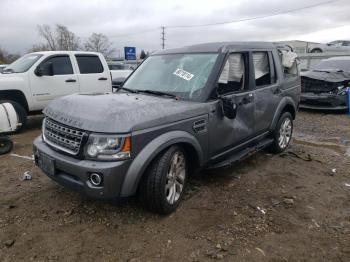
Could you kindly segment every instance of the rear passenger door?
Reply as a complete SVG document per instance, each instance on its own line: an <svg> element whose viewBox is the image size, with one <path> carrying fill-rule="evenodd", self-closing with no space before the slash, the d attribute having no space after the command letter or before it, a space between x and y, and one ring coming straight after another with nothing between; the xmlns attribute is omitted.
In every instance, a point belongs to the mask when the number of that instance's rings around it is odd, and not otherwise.
<svg viewBox="0 0 350 262"><path fill-rule="evenodd" d="M107 66L102 63L101 59L98 55L92 54L76 54L75 56L77 65L79 70L78 75L80 86L80 91L83 93L107 92L111 91L111 80L109 70Z"/></svg>
<svg viewBox="0 0 350 262"><path fill-rule="evenodd" d="M273 58L272 52L268 51L257 51L251 53L254 70L254 86L255 108L255 135L258 135L268 130L270 126L279 102L281 98L282 91L278 80L276 72L276 67Z"/></svg>

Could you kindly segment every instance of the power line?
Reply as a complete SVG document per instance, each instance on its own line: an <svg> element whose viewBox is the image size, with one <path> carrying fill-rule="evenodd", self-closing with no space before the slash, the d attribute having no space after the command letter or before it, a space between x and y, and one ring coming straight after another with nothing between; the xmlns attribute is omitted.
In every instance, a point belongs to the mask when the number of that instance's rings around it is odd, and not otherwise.
<svg viewBox="0 0 350 262"><path fill-rule="evenodd" d="M163 32L163 28L165 31L165 28L171 29L180 28L188 28L201 27L212 26L228 24L236 23L261 19L272 17L276 16L295 12L320 6L325 5L336 2L340 1L342 0L328 0L330 1L326 1L302 7L291 9L286 10L265 15L258 16L246 18L220 22L195 25L182 25L166 26L162 26L161 28L162 30L161 35ZM136 33L131 34L119 35L113 35L109 37L113 38L119 38L135 36L158 30L159 30L159 26L158 28L153 28ZM162 43L162 48L163 46L163 42L166 40L164 39ZM162 35L162 36L161 40L164 36Z"/></svg>
<svg viewBox="0 0 350 262"><path fill-rule="evenodd" d="M302 7L283 11L270 14L247 18L240 19L228 21L213 23L194 25L183 25L171 26L167 26L167 28L185 28L200 27L211 26L227 24L235 23L260 19L276 16L289 13L296 12L302 10L313 8L319 6L328 4L340 1L341 0L329 0L331 1L326 1L315 4Z"/></svg>

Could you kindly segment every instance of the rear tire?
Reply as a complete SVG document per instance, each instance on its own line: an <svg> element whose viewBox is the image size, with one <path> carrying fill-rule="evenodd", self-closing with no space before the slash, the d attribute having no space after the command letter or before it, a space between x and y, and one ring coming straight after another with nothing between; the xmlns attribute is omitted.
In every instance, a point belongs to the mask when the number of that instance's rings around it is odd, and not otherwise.
<svg viewBox="0 0 350 262"><path fill-rule="evenodd" d="M139 190L139 197L140 201L146 209L157 213L163 215L169 214L175 211L182 200L186 184L188 172L188 164L185 152L183 148L179 146L172 146L156 158L150 166L140 183Z"/></svg>
<svg viewBox="0 0 350 262"><path fill-rule="evenodd" d="M11 151L13 147L13 143L12 141L9 137L5 136L1 136L0 139L0 155L6 154L7 153Z"/></svg>
<svg viewBox="0 0 350 262"><path fill-rule="evenodd" d="M269 148L272 153L280 153L284 151L288 146L291 140L293 131L293 120L292 115L288 112L284 112L280 117L273 133L273 138L274 140L272 144Z"/></svg>
<svg viewBox="0 0 350 262"><path fill-rule="evenodd" d="M11 100L0 100L0 104L3 103L11 103L14 108L17 114L18 124L20 124L13 133L22 131L25 125L26 125L27 119L27 113L23 106L16 102Z"/></svg>

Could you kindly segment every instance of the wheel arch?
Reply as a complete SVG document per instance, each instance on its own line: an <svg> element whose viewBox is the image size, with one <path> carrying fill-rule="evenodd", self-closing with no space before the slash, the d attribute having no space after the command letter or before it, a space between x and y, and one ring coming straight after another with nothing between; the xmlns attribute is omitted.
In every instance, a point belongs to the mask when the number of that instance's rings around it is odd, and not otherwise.
<svg viewBox="0 0 350 262"><path fill-rule="evenodd" d="M293 100L289 97L284 97L281 101L277 108L270 127L270 131L273 131L275 128L280 117L284 112L288 112L292 114L293 120L294 120L296 116L297 108Z"/></svg>
<svg viewBox="0 0 350 262"><path fill-rule="evenodd" d="M314 52L319 51L321 54L323 51L321 48L317 47L315 48L311 49L310 53L316 53Z"/></svg>
<svg viewBox="0 0 350 262"><path fill-rule="evenodd" d="M22 106L26 111L28 114L29 110L28 102L23 92L19 90L0 90L0 100L10 100L16 102Z"/></svg>
<svg viewBox="0 0 350 262"><path fill-rule="evenodd" d="M124 197L130 196L135 194L137 190L140 181L145 172L154 159L162 152L171 146L176 145L180 145L183 147L187 154L191 156L191 163L193 163L197 166L202 166L204 161L203 156L203 152L201 147L199 143L195 137L189 133L184 131L171 131L160 136L156 138L146 145L137 155L133 160L125 176L120 195Z"/></svg>

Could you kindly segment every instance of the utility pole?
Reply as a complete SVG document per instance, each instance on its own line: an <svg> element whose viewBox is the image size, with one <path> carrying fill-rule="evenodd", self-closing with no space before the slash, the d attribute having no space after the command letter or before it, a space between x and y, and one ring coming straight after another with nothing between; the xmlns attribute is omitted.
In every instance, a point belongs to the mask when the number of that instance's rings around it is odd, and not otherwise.
<svg viewBox="0 0 350 262"><path fill-rule="evenodd" d="M162 29L161 34L161 38L162 42L161 45L163 50L165 47L165 26L161 26L161 31Z"/></svg>

